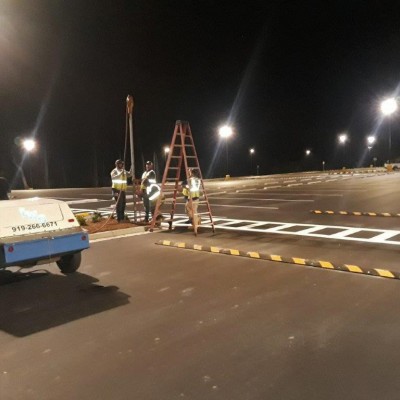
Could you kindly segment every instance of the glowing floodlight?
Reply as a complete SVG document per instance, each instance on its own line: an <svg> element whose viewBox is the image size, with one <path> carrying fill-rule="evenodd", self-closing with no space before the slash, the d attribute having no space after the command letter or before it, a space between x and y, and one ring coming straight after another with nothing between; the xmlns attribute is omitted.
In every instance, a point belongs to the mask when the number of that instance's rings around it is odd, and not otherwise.
<svg viewBox="0 0 400 400"><path fill-rule="evenodd" d="M22 143L22 147L28 152L32 152L36 147L36 142L32 139L24 139Z"/></svg>
<svg viewBox="0 0 400 400"><path fill-rule="evenodd" d="M219 130L219 135L223 138L230 138L228 137L232 136L233 132L232 128L230 126L224 125L226 126L222 126Z"/></svg>
<svg viewBox="0 0 400 400"><path fill-rule="evenodd" d="M381 102L381 110L383 114L388 116L395 112L396 111L398 107L397 102L395 98L389 98Z"/></svg>

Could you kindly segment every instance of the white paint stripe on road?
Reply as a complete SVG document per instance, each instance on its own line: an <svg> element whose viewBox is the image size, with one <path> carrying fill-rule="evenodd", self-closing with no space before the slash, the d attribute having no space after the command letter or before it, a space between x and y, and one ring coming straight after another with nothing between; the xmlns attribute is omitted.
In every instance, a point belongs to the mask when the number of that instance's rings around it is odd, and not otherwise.
<svg viewBox="0 0 400 400"><path fill-rule="evenodd" d="M67 204L73 204L88 203L92 203L101 202L110 201L108 200L90 199L81 199L79 200L74 200L66 201Z"/></svg>
<svg viewBox="0 0 400 400"><path fill-rule="evenodd" d="M228 199L235 200L239 200L258 201L273 201L292 202L313 202L316 200L308 199L282 199L278 198L274 199L275 198L260 199L252 198L234 197L213 197L213 199L222 200ZM244 194L248 194L246 193L241 193Z"/></svg>
<svg viewBox="0 0 400 400"><path fill-rule="evenodd" d="M274 209L276 210L280 208L276 207L260 206L251 206L251 207L248 205L225 205L213 204L212 203L211 208L218 207L224 207L241 208L246 208L263 209Z"/></svg>
<svg viewBox="0 0 400 400"><path fill-rule="evenodd" d="M268 233L312 237L330 239L337 239L349 241L354 241L378 244L387 244L400 245L400 239L396 240L389 240L395 236L400 236L400 230L395 230L360 228L337 226L295 223L290 223L274 221L241 220L237 219L221 219L215 216L213 219L216 229L248 232ZM332 234L328 233L317 233L325 229L337 231L342 229L342 232L337 232ZM374 234L372 237L366 238L361 236L366 232ZM205 223L201 226L211 228L210 223ZM182 226L182 222L178 221L174 224L177 226ZM297 229L297 227L302 227L305 229ZM292 231L286 229L296 228ZM236 224L241 226L230 226ZM268 225L273 226L268 229ZM260 227L264 225L264 229ZM359 238L356 234L360 234Z"/></svg>

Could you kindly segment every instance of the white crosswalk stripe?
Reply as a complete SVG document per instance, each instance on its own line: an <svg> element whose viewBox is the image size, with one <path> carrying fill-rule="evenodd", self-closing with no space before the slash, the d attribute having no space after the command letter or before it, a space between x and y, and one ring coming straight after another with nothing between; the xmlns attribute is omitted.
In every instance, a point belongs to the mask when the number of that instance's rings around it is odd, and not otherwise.
<svg viewBox="0 0 400 400"><path fill-rule="evenodd" d="M308 224L268 221L244 220L213 217L216 229L249 232L290 235L331 239L364 242L379 244L383 244L400 245L400 230L394 230L346 227L344 226ZM182 221L188 217L184 216L181 220L174 221L174 226L188 226ZM204 222L201 227L211 227L210 223Z"/></svg>

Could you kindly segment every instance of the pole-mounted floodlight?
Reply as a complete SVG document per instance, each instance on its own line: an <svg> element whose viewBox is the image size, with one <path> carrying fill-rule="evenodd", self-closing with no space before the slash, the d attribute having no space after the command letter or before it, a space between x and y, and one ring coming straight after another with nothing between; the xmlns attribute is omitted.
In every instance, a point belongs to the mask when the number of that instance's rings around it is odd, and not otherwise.
<svg viewBox="0 0 400 400"><path fill-rule="evenodd" d="M232 128L229 126L226 125L219 128L219 135L223 138L227 138L231 136L232 136L233 132Z"/></svg>
<svg viewBox="0 0 400 400"><path fill-rule="evenodd" d="M396 111L398 107L397 102L395 98L389 98L381 102L381 112L386 116L390 115Z"/></svg>
<svg viewBox="0 0 400 400"><path fill-rule="evenodd" d="M250 148L249 151L250 155L253 155L255 153L255 149L254 148Z"/></svg>
<svg viewBox="0 0 400 400"><path fill-rule="evenodd" d="M168 146L165 146L164 149L164 153L165 155L169 153L170 149Z"/></svg>
<svg viewBox="0 0 400 400"><path fill-rule="evenodd" d="M305 152L307 157L308 156L311 154L311 150L307 149Z"/></svg>
<svg viewBox="0 0 400 400"><path fill-rule="evenodd" d="M367 138L367 142L369 146L370 146L375 143L376 139L374 136L368 136Z"/></svg>
<svg viewBox="0 0 400 400"><path fill-rule="evenodd" d="M342 144L345 144L348 139L348 138L347 134L340 134L338 138L339 138L339 142Z"/></svg>
<svg viewBox="0 0 400 400"><path fill-rule="evenodd" d="M22 142L22 146L24 150L28 152L32 152L36 147L36 141L32 139L24 139Z"/></svg>
<svg viewBox="0 0 400 400"><path fill-rule="evenodd" d="M233 129L229 126L225 125L219 128L219 134L221 138L225 139L226 145L226 174L228 177L229 165L228 144L228 140L227 140L233 133Z"/></svg>

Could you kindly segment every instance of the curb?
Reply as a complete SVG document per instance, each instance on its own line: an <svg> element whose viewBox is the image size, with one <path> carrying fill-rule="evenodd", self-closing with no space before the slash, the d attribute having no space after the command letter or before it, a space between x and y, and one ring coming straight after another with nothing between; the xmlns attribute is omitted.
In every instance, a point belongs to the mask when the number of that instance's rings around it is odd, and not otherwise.
<svg viewBox="0 0 400 400"><path fill-rule="evenodd" d="M360 212L340 211L334 211L326 210L328 211L316 210L310 210L310 213L322 215L320 214L329 215L342 215L361 216L382 217L400 217L400 213L389 213L383 212L385 213L365 212Z"/></svg>
<svg viewBox="0 0 400 400"><path fill-rule="evenodd" d="M177 248L209 252L213 253L237 256L263 260L307 266L353 273L361 274L378 277L394 279L400 279L400 273L384 269L373 268L369 269L363 268L355 265L347 264L337 265L327 261L314 260L292 257L283 257L285 256L267 254L251 251L247 252L236 249L227 249L211 246L206 246L195 244L191 245L183 242L173 242L166 240L160 240L154 244Z"/></svg>
<svg viewBox="0 0 400 400"><path fill-rule="evenodd" d="M102 238L116 237L128 235L136 233L145 232L145 226L137 226L137 227L118 229L102 232L90 234L89 232L89 240L104 239Z"/></svg>

